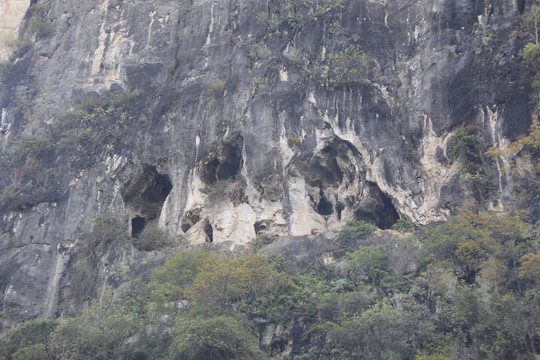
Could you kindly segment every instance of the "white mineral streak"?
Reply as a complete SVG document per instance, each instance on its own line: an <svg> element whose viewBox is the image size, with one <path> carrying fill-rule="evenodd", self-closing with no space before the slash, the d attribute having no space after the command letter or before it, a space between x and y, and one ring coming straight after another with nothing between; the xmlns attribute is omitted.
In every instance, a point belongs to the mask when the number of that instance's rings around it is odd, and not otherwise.
<svg viewBox="0 0 540 360"><path fill-rule="evenodd" d="M486 107L486 111L481 110L481 114L484 121L484 128L489 129L494 148L498 147L502 149L507 149L509 140L499 135L502 134L502 130L500 126L501 122L499 109L494 106L492 111L491 107ZM503 200L504 190L502 186L504 181L508 182L509 180L505 170L508 169L509 163L509 157L504 155L494 162L497 168L498 184L498 190L499 198L494 207L492 202L490 203L492 210L504 211L504 204Z"/></svg>
<svg viewBox="0 0 540 360"><path fill-rule="evenodd" d="M45 297L45 317L50 318L56 317L56 307L58 303L59 287L61 278L64 273L66 265L70 259L70 255L69 251L74 247L74 244L58 244L56 250L56 259L55 266L51 269L52 273L50 277L49 285Z"/></svg>
<svg viewBox="0 0 540 360"><path fill-rule="evenodd" d="M424 223L435 220L444 220L447 214L435 212L440 195L441 188L459 171L459 163L456 162L449 168L444 167L437 159L437 148L446 149L450 135L438 137L433 128L432 120L428 116L424 115L424 135L422 141L422 148L423 156L420 160L423 168L422 177L418 184L422 190L423 202L415 211L407 215L416 220L420 223ZM416 216L414 214L421 214Z"/></svg>
<svg viewBox="0 0 540 360"><path fill-rule="evenodd" d="M102 17L102 21L100 29L100 33L98 38L99 44L94 54L93 60L91 68L91 76L94 77L98 75L103 59L105 51L105 43L107 39L109 33L106 29L106 18L108 11L109 0L104 0L99 8L100 16Z"/></svg>
<svg viewBox="0 0 540 360"><path fill-rule="evenodd" d="M255 238L255 233L253 225L256 220L256 214L248 204L243 203L236 206L231 202L227 201L216 208L216 215L213 221L213 241L218 242L232 240L234 244L243 245L247 243L250 240Z"/></svg>
<svg viewBox="0 0 540 360"><path fill-rule="evenodd" d="M288 74L286 70L282 69L280 69L279 73L279 77L281 82L287 82L288 80Z"/></svg>
<svg viewBox="0 0 540 360"><path fill-rule="evenodd" d="M215 7L217 3L217 2L213 1L210 10L210 21L207 38L206 41L206 45L210 45L211 41L211 37L214 30L215 14Z"/></svg>
<svg viewBox="0 0 540 360"><path fill-rule="evenodd" d="M325 222L323 217L315 212L310 204L309 197L306 188L305 179L300 177L293 177L289 179L289 195L291 207L293 212L290 218L290 234L294 236L299 236L309 234L314 231L318 232L325 228Z"/></svg>
<svg viewBox="0 0 540 360"><path fill-rule="evenodd" d="M93 54L90 76L88 80L90 84L98 85L108 89L114 83L122 83L122 69L123 59L130 54L135 44L132 40L127 39L129 28L125 21L121 21L113 25L108 22L107 18L109 11L109 4L110 0L104 0L98 10L101 21L100 32L98 38L98 46ZM151 21L148 30L148 42L150 43L155 12L150 13Z"/></svg>

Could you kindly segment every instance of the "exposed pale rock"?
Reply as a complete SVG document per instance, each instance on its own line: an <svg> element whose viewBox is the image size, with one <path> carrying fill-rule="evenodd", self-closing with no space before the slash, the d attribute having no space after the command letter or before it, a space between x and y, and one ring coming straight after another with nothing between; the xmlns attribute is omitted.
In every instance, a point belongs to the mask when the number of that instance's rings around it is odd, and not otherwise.
<svg viewBox="0 0 540 360"><path fill-rule="evenodd" d="M13 51L12 42L18 37L18 29L28 8L30 5L30 0L0 0L0 60L4 60L11 56Z"/></svg>
<svg viewBox="0 0 540 360"><path fill-rule="evenodd" d="M301 236L308 245L316 240L308 236L339 230L344 222L357 217L387 229L400 217L422 224L443 220L468 200L467 185L460 180L458 162L452 164L447 157L447 143L460 125L476 125L484 146L503 145L525 131L531 122L530 73L518 62L525 40L515 34L523 9L516 0L425 0L404 2L400 0L344 0L344 10L332 10L317 18L308 10L294 14L303 21L295 23L276 8L277 1L214 0L102 1L48 1L51 32L38 39L24 26L21 35L26 44L0 86L1 146L23 134L45 136L47 128L80 99L105 98L129 89L140 94L114 123L120 127L123 147L105 146L87 158L74 160L65 155L50 160L48 183L30 182L0 209L0 290L5 311L22 316L48 316L76 310L77 299L69 292L73 263L70 247L82 232L90 230L95 215L114 209L133 235L134 224L154 224L203 248L209 240L228 250L260 235ZM171 253L163 252L138 253L126 243L122 253L103 262L96 286L105 283L120 263L141 275ZM363 79L336 78L336 64L329 60L353 45L368 56L367 69L340 69L345 74L364 73ZM0 1L0 31L16 32L29 1ZM500 164L494 164L484 163L497 191L488 207L499 208L512 199ZM35 116L24 120L13 100L31 88L37 89ZM258 14L270 11L283 18L276 29L257 19ZM487 48L475 21L499 39ZM12 173L0 174L1 187L13 186Z"/></svg>

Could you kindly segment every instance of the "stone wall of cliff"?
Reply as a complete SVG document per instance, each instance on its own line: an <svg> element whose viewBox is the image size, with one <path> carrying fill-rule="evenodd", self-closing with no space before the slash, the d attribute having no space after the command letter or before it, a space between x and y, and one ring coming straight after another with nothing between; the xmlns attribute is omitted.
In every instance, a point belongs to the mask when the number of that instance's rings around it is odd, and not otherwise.
<svg viewBox="0 0 540 360"><path fill-rule="evenodd" d="M480 159L484 184L463 176L463 163L450 158L448 142L465 125L481 143L481 151L515 138L529 127L533 110L530 97L531 73L520 64L520 52L527 39L519 23L528 5L522 0L363 0L353 1L261 0L49 1L35 3L28 11L18 30L21 40L0 86L1 140L5 155L17 159L2 165L0 288L4 310L26 316L56 316L74 299L69 290L76 238L91 228L93 219L108 208L116 211L134 236L146 226L157 225L171 234L186 235L191 243L226 242L232 248L264 234L294 237L339 229L344 222L357 217L388 229L400 217L422 225L444 219L474 197L487 207L500 209L513 200L505 178L493 163ZM160 258L131 248L102 272ZM99 135L84 137L86 130Z"/></svg>

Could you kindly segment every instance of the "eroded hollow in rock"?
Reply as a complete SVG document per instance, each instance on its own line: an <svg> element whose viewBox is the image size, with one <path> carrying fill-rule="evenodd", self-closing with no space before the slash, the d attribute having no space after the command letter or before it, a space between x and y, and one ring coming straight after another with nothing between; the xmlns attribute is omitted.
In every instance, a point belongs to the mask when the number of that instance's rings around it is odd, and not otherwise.
<svg viewBox="0 0 540 360"><path fill-rule="evenodd" d="M333 206L324 196L324 195L321 190L321 196L318 204L317 204L316 212L322 215L329 215L333 214Z"/></svg>
<svg viewBox="0 0 540 360"><path fill-rule="evenodd" d="M270 220L261 220L254 223L254 230L256 235L259 235L267 231L270 226L271 222Z"/></svg>
<svg viewBox="0 0 540 360"><path fill-rule="evenodd" d="M311 158L297 161L296 166L299 171L303 174L308 182L312 186L320 186L321 183L325 186L337 186L342 183L344 174L338 163L338 157L341 157L343 162L349 162L349 161L345 153L339 153L340 148L337 148L332 145L328 145L321 151L313 155Z"/></svg>
<svg viewBox="0 0 540 360"><path fill-rule="evenodd" d="M131 219L131 233L132 237L138 237L138 235L144 230L146 223L146 219L143 217L137 216Z"/></svg>
<svg viewBox="0 0 540 360"><path fill-rule="evenodd" d="M201 170L201 179L208 185L212 185L219 181L221 181L235 178L240 171L243 163L242 153L243 139L241 135L236 136L226 140L210 153L204 161Z"/></svg>
<svg viewBox="0 0 540 360"><path fill-rule="evenodd" d="M197 223L200 219L200 214L202 210L201 208L195 208L187 211L183 216L181 220L181 228L184 233L186 232Z"/></svg>
<svg viewBox="0 0 540 360"><path fill-rule="evenodd" d="M167 174L159 174L154 167L143 163L142 165L125 186L122 192L122 196L125 203L137 213L138 213L148 221L154 219L158 216L167 197L172 189L172 184Z"/></svg>
<svg viewBox="0 0 540 360"><path fill-rule="evenodd" d="M374 224L381 229L388 229L392 227L399 218L399 214L393 205L391 199L381 191L377 184L371 182L367 182L369 197L361 200L355 212L355 218L361 220Z"/></svg>
<svg viewBox="0 0 540 360"><path fill-rule="evenodd" d="M212 226L208 220L207 218L204 223L203 229L206 235L207 235L206 242L213 242L213 230Z"/></svg>
<svg viewBox="0 0 540 360"><path fill-rule="evenodd" d="M336 205L336 209L337 217L338 221L341 221L341 216L342 212L345 208L344 204L339 202Z"/></svg>

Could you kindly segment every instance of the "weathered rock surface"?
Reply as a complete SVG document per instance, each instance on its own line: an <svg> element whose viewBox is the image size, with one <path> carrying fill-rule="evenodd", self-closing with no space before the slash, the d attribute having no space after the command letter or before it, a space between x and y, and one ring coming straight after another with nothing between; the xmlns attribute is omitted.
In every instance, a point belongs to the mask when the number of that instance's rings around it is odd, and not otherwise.
<svg viewBox="0 0 540 360"><path fill-rule="evenodd" d="M54 174L46 186L33 185L3 206L0 263L0 289L4 311L25 316L57 316L73 302L64 286L71 270L70 255L78 234L89 229L96 214L110 207L124 214L133 236L149 223L157 223L172 234L186 235L192 243L229 242L231 248L263 234L301 236L339 229L344 221L357 217L387 229L400 217L422 224L444 219L468 200L468 185L460 180L459 163L448 161L447 142L459 125L476 125L486 148L522 134L531 122L530 73L520 65L519 55L524 39L519 34L519 21L525 5L522 0L497 0L343 1L342 7L321 0L308 7L301 1L284 1L204 0L47 1L50 31L43 36L34 35L23 22L20 33L29 45L19 50L12 69L0 86L2 145L24 133L38 135L45 124L53 124L76 102L86 98L106 98L123 90L139 91L121 135L128 140L121 150L105 145L93 159L77 165L62 158L52 159ZM486 206L499 207L512 200L495 168L490 170L494 189ZM32 88L39 89L32 96L35 116L25 118L13 98ZM121 265L132 266L135 259L155 256L132 252L117 264L107 264L105 272ZM3 186L11 186L12 176L4 173Z"/></svg>
<svg viewBox="0 0 540 360"><path fill-rule="evenodd" d="M0 60L7 60L12 55L12 51L13 40L17 38L17 32L20 24L30 4L30 0L2 0L0 3Z"/></svg>

